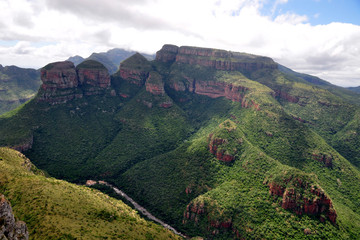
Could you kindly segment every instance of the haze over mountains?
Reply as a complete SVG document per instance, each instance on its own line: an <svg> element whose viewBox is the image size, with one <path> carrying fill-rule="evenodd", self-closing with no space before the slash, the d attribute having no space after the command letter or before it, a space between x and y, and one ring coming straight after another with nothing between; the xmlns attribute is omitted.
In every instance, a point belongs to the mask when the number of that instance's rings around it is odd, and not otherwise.
<svg viewBox="0 0 360 240"><path fill-rule="evenodd" d="M108 52L92 53L88 58L84 59L83 57L79 56L73 56L66 60L71 61L76 65L74 66L76 66L85 60L95 60L102 63L109 71L110 75L116 72L121 62L122 61L126 59L136 53L135 51L128 51L123 49L117 48L113 49L106 51ZM155 55L151 55L142 53L142 55L148 59L149 60L153 60Z"/></svg>
<svg viewBox="0 0 360 240"><path fill-rule="evenodd" d="M70 61L51 63L41 69L42 84L35 98L19 108L0 117L0 145L20 150L38 167L54 177L83 185L88 179L105 180L120 188L155 215L189 237L199 236L209 239L276 239L280 238L299 239L305 238L326 239L357 239L360 235L360 149L360 95L312 76L295 72L277 63L268 57L208 48L165 45L156 53L156 59L152 61L137 53L123 61L115 74L110 75L103 64L93 60L87 60L76 66ZM36 226L34 218L27 218L21 213L26 199L16 200L24 189L23 184L11 185L12 181L4 181L0 188L9 200L15 202L14 211L28 224L30 235L49 226ZM37 206L36 201L26 202ZM121 217L115 220L121 224ZM52 213L44 211L45 216ZM10 174L7 179L15 178Z"/></svg>

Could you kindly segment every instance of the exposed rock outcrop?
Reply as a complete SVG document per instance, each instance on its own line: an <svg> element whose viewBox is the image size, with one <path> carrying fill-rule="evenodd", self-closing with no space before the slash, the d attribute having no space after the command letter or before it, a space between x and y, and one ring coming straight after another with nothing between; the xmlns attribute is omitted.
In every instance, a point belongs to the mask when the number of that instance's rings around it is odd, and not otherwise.
<svg viewBox="0 0 360 240"><path fill-rule="evenodd" d="M83 62L76 67L77 72L79 81L79 85L81 85L83 89L84 94L87 95L96 95L104 91L104 90L109 88L111 84L110 80L110 76L108 70L100 63L93 60L88 60Z"/></svg>
<svg viewBox="0 0 360 240"><path fill-rule="evenodd" d="M268 183L270 195L282 197L281 206L283 208L294 212L298 215L306 214L315 216L319 218L323 223L327 218L331 223L335 224L337 215L332 203L331 199L326 195L322 189L315 185L311 184L304 180L300 177L291 177L285 178L283 182L277 182L271 181Z"/></svg>
<svg viewBox="0 0 360 240"><path fill-rule="evenodd" d="M103 94L105 90L109 90L110 86L110 77L108 71L102 64L92 60L82 62L76 69L73 63L69 61L50 63L41 69L41 76L42 84L37 99L40 101L45 101L53 104L64 103L73 99L81 98L85 95L90 95Z"/></svg>
<svg viewBox="0 0 360 240"><path fill-rule="evenodd" d="M284 91L280 90L275 90L275 92L274 97L278 97L289 102L296 103L300 102L299 101L299 98L291 95L288 93Z"/></svg>
<svg viewBox="0 0 360 240"><path fill-rule="evenodd" d="M199 201L195 200L188 204L184 213L183 224L188 224L192 222L196 225L205 220L207 223L207 229L211 235L215 235L219 234L220 230L227 230L232 232L237 239L241 237L239 232L233 225L232 219L221 216L223 214L220 214L218 219L213 217L211 212L218 210L214 210L214 206L210 207L213 210L209 210L207 204L203 201ZM222 211L217 211L220 212Z"/></svg>
<svg viewBox="0 0 360 240"><path fill-rule="evenodd" d="M317 152L319 151L314 151L312 155L312 157L313 159L318 161L319 162L323 163L326 167L331 168L332 168L333 165L332 160L333 162L333 158L331 154L323 153Z"/></svg>
<svg viewBox="0 0 360 240"><path fill-rule="evenodd" d="M239 130L237 128L236 124L232 121L228 119L219 125L219 129L213 133L209 134L208 139L208 146L209 152L213 154L218 160L229 163L235 160L235 155L241 150L241 146L244 140L238 136L240 136Z"/></svg>
<svg viewBox="0 0 360 240"><path fill-rule="evenodd" d="M26 151L32 148L33 142L33 135L32 135L27 139L22 142L24 143L18 144L16 145L11 147L11 148L16 150L22 152Z"/></svg>
<svg viewBox="0 0 360 240"><path fill-rule="evenodd" d="M234 101L241 102L245 93L248 89L248 88L241 86L235 86L235 85L223 82L207 81L195 81L195 86L194 91L196 94L209 96L210 98L224 97L230 100Z"/></svg>
<svg viewBox="0 0 360 240"><path fill-rule="evenodd" d="M21 221L15 221L15 220L10 203L6 200L4 196L0 194L0 239L15 240L25 240L29 239L29 234L27 228L26 223L25 223Z"/></svg>
<svg viewBox="0 0 360 240"><path fill-rule="evenodd" d="M164 45L162 49L156 53L156 60L159 61L169 63L173 62L204 66L219 70L234 71L240 71L247 72L265 68L275 69L279 66L270 58L242 53L228 51L215 49L184 46L179 47L172 45Z"/></svg>
<svg viewBox="0 0 360 240"><path fill-rule="evenodd" d="M232 162L235 158L235 157L225 152L225 149L220 149L221 144L222 145L226 145L228 142L228 140L214 137L213 136L211 133L209 136L209 143L208 145L210 153L211 153L216 156L217 159L224 162Z"/></svg>
<svg viewBox="0 0 360 240"><path fill-rule="evenodd" d="M133 84L135 84L139 86L143 86L148 76L148 75L152 68L150 62L144 57L141 54L137 53L132 56L120 64L119 71L120 77L129 82Z"/></svg>
<svg viewBox="0 0 360 240"><path fill-rule="evenodd" d="M145 83L146 88L146 92L147 91L155 95L163 95L165 94L164 83L160 74L154 71L153 71L151 72L150 72L148 77Z"/></svg>

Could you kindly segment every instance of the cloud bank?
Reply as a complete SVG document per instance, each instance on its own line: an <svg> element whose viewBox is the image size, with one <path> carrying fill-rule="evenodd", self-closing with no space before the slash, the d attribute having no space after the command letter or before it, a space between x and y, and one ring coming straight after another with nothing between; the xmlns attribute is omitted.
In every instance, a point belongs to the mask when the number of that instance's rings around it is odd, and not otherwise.
<svg viewBox="0 0 360 240"><path fill-rule="evenodd" d="M360 26L346 23L333 23L313 26L308 21L308 16L287 12L274 16L275 10L288 0L274 0L269 16L261 14L267 0L161 0L104 0L100 1L68 0L0 0L0 8L2 12L0 19L0 64L5 65L16 65L24 67L41 67L50 62L62 60L74 55L88 56L93 52L105 51L111 48L117 47L150 53L154 53L167 43L217 48L269 56L279 63L298 71L318 76L335 84L343 86L360 86Z"/></svg>

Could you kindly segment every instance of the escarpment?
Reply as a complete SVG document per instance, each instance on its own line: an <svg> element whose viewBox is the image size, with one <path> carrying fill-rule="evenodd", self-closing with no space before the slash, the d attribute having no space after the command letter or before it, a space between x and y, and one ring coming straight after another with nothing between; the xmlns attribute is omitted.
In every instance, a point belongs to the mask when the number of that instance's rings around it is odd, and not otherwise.
<svg viewBox="0 0 360 240"><path fill-rule="evenodd" d="M6 200L4 196L0 194L0 239L15 240L25 240L29 239L29 235L27 227L25 222L21 221L16 221L14 216L12 210L10 203Z"/></svg>
<svg viewBox="0 0 360 240"><path fill-rule="evenodd" d="M85 95L94 95L101 94L110 89L111 82L110 81L110 76L106 68L100 63L92 60L88 60L75 67L73 63L69 61L50 63L41 69L41 76L42 84L37 99L40 101L48 102L53 104L64 103L70 100L81 98Z"/></svg>
<svg viewBox="0 0 360 240"><path fill-rule="evenodd" d="M278 66L271 58L236 52L207 48L192 47L186 46L179 47L172 45L164 45L162 49L156 53L156 60L162 62L169 63L174 62L179 63L183 63L203 66L218 70L235 71L245 72L254 71L261 69L267 68L272 69L276 69Z"/></svg>

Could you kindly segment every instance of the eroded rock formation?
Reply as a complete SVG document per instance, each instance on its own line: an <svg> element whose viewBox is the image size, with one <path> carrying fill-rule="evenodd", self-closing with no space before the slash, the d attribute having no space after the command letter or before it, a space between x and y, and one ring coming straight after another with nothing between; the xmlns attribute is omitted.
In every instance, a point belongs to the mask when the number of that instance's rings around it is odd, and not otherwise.
<svg viewBox="0 0 360 240"><path fill-rule="evenodd" d="M289 177L291 178L285 179L283 183L273 182L268 182L269 190L270 194L274 196L278 196L282 198L281 203L281 207L294 212L298 215L306 214L315 216L319 218L323 223L327 218L331 223L335 224L337 215L332 203L331 199L327 196L321 188L311 185L302 179L297 177L293 178Z"/></svg>
<svg viewBox="0 0 360 240"><path fill-rule="evenodd" d="M103 94L104 90L108 90L110 87L110 77L108 71L102 64L92 60L82 62L76 69L72 62L68 61L51 63L41 69L41 76L42 84L37 99L40 101L45 101L54 104L66 102L73 99L81 98L85 95L90 95Z"/></svg>
<svg viewBox="0 0 360 240"><path fill-rule="evenodd" d="M164 83L160 74L154 71L153 71L151 72L150 72L148 77L145 83L146 88L146 92L147 91L155 95L163 95L165 94Z"/></svg>
<svg viewBox="0 0 360 240"><path fill-rule="evenodd" d="M241 71L246 72L253 71L265 68L275 69L279 66L270 58L248 54L222 50L207 48L192 47L186 46L179 47L172 45L164 45L162 49L156 53L156 60L159 61L169 63L174 62L197 65L208 67L219 70L234 71Z"/></svg>
<svg viewBox="0 0 360 240"><path fill-rule="evenodd" d="M10 203L6 200L4 196L0 194L0 239L15 240L25 240L29 239L29 235L27 227L25 222L21 221L15 221L15 220Z"/></svg>

